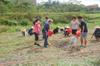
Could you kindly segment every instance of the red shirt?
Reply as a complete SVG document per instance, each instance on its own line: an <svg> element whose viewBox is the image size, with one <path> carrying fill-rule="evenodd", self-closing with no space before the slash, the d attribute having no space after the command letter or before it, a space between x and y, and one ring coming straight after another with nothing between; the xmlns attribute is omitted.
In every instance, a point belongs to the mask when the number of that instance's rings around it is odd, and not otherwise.
<svg viewBox="0 0 100 66"><path fill-rule="evenodd" d="M66 30L69 34L72 33L72 29L71 28L67 28Z"/></svg>

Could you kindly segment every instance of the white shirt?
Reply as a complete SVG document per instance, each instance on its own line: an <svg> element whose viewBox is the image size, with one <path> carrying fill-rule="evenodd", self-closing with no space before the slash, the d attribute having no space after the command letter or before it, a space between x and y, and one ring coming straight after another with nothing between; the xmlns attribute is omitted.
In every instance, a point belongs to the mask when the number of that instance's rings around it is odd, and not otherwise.
<svg viewBox="0 0 100 66"><path fill-rule="evenodd" d="M71 21L71 28L74 29L78 29L79 28L79 24L80 24L78 21L78 20L74 21Z"/></svg>

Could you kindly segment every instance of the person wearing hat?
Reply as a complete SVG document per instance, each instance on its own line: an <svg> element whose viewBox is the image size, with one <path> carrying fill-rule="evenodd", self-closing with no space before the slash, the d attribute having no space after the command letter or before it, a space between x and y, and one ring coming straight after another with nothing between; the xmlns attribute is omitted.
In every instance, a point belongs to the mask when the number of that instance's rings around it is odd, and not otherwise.
<svg viewBox="0 0 100 66"><path fill-rule="evenodd" d="M72 31L70 27L68 26L67 26L64 32L65 37L66 36L69 36L70 35Z"/></svg>
<svg viewBox="0 0 100 66"><path fill-rule="evenodd" d="M48 48L48 32L50 29L50 24L54 21L52 19L48 19L45 23L44 26L43 30L44 28L44 47L47 48Z"/></svg>

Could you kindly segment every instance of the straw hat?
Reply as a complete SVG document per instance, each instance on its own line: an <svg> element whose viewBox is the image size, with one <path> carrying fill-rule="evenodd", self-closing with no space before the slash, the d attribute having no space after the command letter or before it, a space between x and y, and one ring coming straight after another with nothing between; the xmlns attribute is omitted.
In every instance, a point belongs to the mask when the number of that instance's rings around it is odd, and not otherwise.
<svg viewBox="0 0 100 66"><path fill-rule="evenodd" d="M95 28L100 28L100 26L96 26Z"/></svg>
<svg viewBox="0 0 100 66"><path fill-rule="evenodd" d="M53 19L48 19L48 22L53 22Z"/></svg>
<svg viewBox="0 0 100 66"><path fill-rule="evenodd" d="M33 26L30 28L35 28Z"/></svg>
<svg viewBox="0 0 100 66"><path fill-rule="evenodd" d="M66 28L70 28L68 25Z"/></svg>

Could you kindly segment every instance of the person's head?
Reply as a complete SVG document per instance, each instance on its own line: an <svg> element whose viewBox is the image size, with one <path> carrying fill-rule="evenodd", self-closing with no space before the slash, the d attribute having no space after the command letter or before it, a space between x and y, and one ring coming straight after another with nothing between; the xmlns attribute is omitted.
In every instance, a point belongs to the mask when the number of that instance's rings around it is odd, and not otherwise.
<svg viewBox="0 0 100 66"><path fill-rule="evenodd" d="M39 19L36 19L33 23L35 26L35 23L40 22Z"/></svg>
<svg viewBox="0 0 100 66"><path fill-rule="evenodd" d="M46 20L49 19L47 16L45 18Z"/></svg>
<svg viewBox="0 0 100 66"><path fill-rule="evenodd" d="M66 28L69 29L71 27L67 26Z"/></svg>
<svg viewBox="0 0 100 66"><path fill-rule="evenodd" d="M41 16L36 16L35 18L36 20L40 20L41 18Z"/></svg>
<svg viewBox="0 0 100 66"><path fill-rule="evenodd" d="M78 20L82 20L84 18L82 16L78 16Z"/></svg>
<svg viewBox="0 0 100 66"><path fill-rule="evenodd" d="M76 17L72 17L72 20L75 21L76 21L77 18Z"/></svg>
<svg viewBox="0 0 100 66"><path fill-rule="evenodd" d="M48 19L48 23L50 24L54 21L52 19Z"/></svg>

